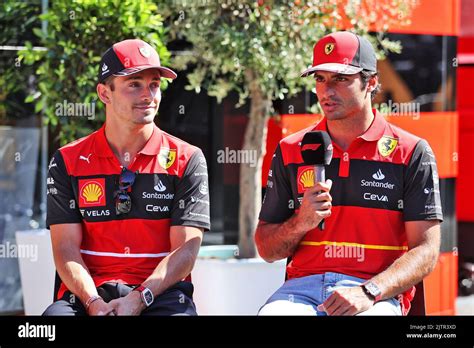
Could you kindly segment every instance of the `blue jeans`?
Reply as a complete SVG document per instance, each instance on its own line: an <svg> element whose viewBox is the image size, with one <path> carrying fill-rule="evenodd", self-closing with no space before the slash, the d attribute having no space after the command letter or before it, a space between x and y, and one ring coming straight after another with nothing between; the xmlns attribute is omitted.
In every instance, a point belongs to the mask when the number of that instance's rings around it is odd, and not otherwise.
<svg viewBox="0 0 474 348"><path fill-rule="evenodd" d="M338 273L328 272L327 273L314 275L298 278L294 278L287 281L271 296L260 310L258 315L309 315L326 316L326 312L317 311L317 306L323 303L335 290L346 287L358 286L367 280ZM372 308L365 312L359 313L361 315L401 315L401 308L399 303L394 297L377 303Z"/></svg>

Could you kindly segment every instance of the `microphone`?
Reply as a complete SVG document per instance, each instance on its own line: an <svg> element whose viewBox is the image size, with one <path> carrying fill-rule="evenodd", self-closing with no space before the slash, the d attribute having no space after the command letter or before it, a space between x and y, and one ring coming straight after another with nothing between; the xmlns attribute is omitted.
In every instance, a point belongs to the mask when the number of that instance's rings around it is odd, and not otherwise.
<svg viewBox="0 0 474 348"><path fill-rule="evenodd" d="M330 136L326 131L313 131L311 132L307 132L304 136L301 143L301 154L305 165L310 165L314 166L314 185L318 182L326 182L325 171L325 166L329 165L332 159L333 153L333 148ZM324 218L318 226L322 230L324 230Z"/></svg>

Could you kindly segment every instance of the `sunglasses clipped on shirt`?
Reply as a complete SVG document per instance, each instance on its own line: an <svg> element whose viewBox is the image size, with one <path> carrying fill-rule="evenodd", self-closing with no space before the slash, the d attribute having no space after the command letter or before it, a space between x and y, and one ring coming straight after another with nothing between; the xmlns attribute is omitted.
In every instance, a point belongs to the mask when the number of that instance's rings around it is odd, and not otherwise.
<svg viewBox="0 0 474 348"><path fill-rule="evenodd" d="M131 212L132 203L131 198L129 194L131 188L135 181L138 171L133 172L124 167L120 175L119 182L119 190L115 191L114 195L116 210L116 215L125 214Z"/></svg>

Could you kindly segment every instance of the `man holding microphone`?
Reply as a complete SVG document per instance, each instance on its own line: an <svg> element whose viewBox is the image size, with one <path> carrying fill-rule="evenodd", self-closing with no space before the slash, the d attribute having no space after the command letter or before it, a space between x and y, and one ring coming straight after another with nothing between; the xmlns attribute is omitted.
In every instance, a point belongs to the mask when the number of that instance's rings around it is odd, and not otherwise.
<svg viewBox="0 0 474 348"><path fill-rule="evenodd" d="M415 290L414 286L430 273L436 264L440 245L440 224L442 217L437 169L433 153L427 142L387 122L372 106L372 99L379 89L375 53L371 44L364 38L349 32L336 32L321 38L314 47L313 66L305 71L301 76L314 76L317 96L325 117L321 122L281 140L275 152L268 180L273 185L268 185L255 237L259 254L269 262L291 257L287 270L288 280L270 298L260 310L259 315L407 315ZM334 156L326 171L327 181L313 184L314 166L305 165L301 155L301 142L305 134L311 131L326 131L332 140ZM324 218L324 229L317 227Z"/></svg>

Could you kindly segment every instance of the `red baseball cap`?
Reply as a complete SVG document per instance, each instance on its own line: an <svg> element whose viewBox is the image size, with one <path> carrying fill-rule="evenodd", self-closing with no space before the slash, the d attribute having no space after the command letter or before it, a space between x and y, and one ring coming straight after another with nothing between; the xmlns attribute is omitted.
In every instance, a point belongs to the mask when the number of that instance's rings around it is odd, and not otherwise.
<svg viewBox="0 0 474 348"><path fill-rule="evenodd" d="M159 55L153 47L144 41L137 39L130 39L116 43L106 51L102 57L99 67L98 78L99 82L101 83L110 76L125 76L137 73L143 70L154 68L159 70L161 77L174 79L178 76L173 70L161 66Z"/></svg>
<svg viewBox="0 0 474 348"><path fill-rule="evenodd" d="M374 49L369 41L363 37L347 31L340 31L325 36L318 41L314 47L313 54L313 65L302 73L301 76L304 77L311 75L319 70L351 75L364 70L373 72L377 72L377 62Z"/></svg>

